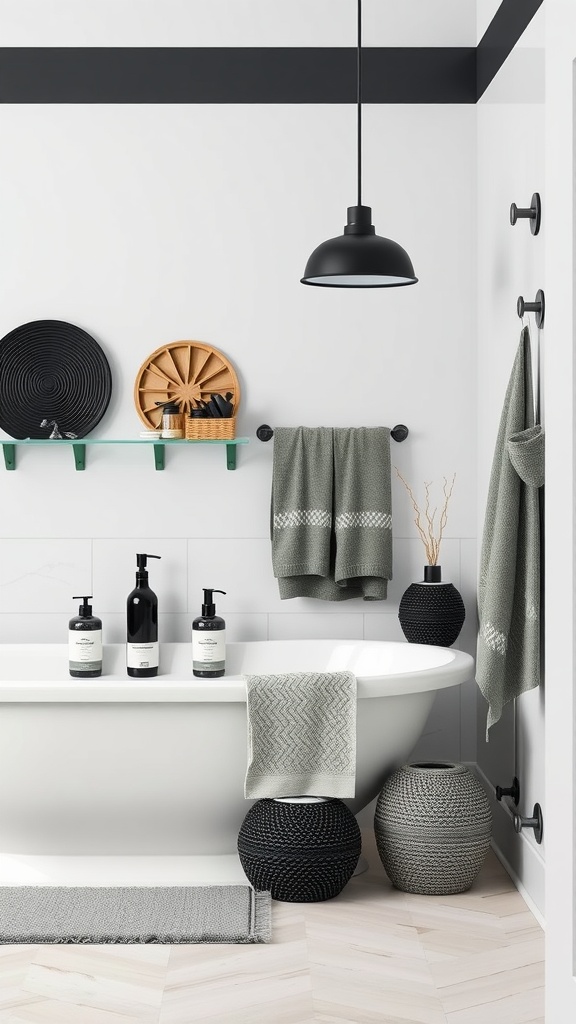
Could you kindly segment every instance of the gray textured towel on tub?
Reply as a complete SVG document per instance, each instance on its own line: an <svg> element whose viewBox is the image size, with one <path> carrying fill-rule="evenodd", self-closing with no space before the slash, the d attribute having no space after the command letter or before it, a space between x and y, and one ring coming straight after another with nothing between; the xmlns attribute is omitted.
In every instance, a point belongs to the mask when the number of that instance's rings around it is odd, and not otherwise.
<svg viewBox="0 0 576 1024"><path fill-rule="evenodd" d="M541 427L534 425L533 392L529 330L524 328L504 401L491 473L482 545L478 590L479 624L476 679L482 693L489 705L486 732L500 719L504 705L526 691L538 686L540 681L540 533L538 488L544 481L544 435Z"/></svg>
<svg viewBox="0 0 576 1024"><path fill-rule="evenodd" d="M272 562L281 598L307 597L330 601L341 601L359 597L365 600L382 600L386 598L388 580L392 578L392 530L390 452L390 429L385 427L363 428L314 428L298 427L275 429L271 513Z"/></svg>
<svg viewBox="0 0 576 1024"><path fill-rule="evenodd" d="M246 676L248 732L248 765L245 783L245 797L251 799L298 796L353 797L355 793L356 747L356 677L349 671Z"/></svg>

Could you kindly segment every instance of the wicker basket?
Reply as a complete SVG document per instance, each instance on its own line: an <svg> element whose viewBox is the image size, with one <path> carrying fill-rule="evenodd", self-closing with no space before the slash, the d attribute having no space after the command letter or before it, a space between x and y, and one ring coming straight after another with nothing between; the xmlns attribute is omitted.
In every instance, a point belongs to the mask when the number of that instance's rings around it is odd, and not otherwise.
<svg viewBox="0 0 576 1024"><path fill-rule="evenodd" d="M235 438L236 434L236 417L220 418L202 418L186 417L185 422L185 439L190 440L231 440Z"/></svg>

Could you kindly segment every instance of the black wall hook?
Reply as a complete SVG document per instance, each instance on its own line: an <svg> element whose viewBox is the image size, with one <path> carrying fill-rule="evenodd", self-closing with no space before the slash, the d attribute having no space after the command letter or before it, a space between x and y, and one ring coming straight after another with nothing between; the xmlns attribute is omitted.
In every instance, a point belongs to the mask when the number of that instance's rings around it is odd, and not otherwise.
<svg viewBox="0 0 576 1024"><path fill-rule="evenodd" d="M409 436L409 428L403 424L397 424L390 432L393 439L399 443L403 441ZM261 424L256 431L256 436L262 441L267 442L273 437L274 431L268 424Z"/></svg>
<svg viewBox="0 0 576 1024"><path fill-rule="evenodd" d="M520 801L520 784L518 779L515 775L511 786L507 787L502 787L496 784L495 788L496 800L501 801L504 796L510 796L514 804L518 805Z"/></svg>
<svg viewBox="0 0 576 1024"><path fill-rule="evenodd" d="M530 220L530 230L533 235L538 235L541 222L541 202L539 193L534 193L531 200L531 206L528 208L518 208L516 204L512 203L510 209L510 223L514 226L518 219L526 218Z"/></svg>
<svg viewBox="0 0 576 1024"><path fill-rule="evenodd" d="M539 289L536 294L535 302L525 302L523 296L520 296L517 301L517 312L519 317L522 318L525 312L534 312L536 324L538 328L542 328L544 324L545 314L545 298L543 290Z"/></svg>
<svg viewBox="0 0 576 1024"><path fill-rule="evenodd" d="M532 817L524 817L517 813L513 817L514 828L517 833L521 832L523 828L533 828L535 839L538 844L542 843L543 829L543 817L541 807L537 802L533 808L533 813Z"/></svg>

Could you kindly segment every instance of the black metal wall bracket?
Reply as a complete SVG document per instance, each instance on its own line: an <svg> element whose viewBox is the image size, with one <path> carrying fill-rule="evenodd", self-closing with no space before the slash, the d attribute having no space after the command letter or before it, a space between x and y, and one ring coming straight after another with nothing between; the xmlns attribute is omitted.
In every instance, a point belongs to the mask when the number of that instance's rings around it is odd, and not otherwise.
<svg viewBox="0 0 576 1024"><path fill-rule="evenodd" d="M521 832L523 828L533 828L536 842L541 845L543 833L543 820L542 811L538 802L533 806L533 816L530 818L523 817L516 813L513 818L514 824L514 828L517 833Z"/></svg>
<svg viewBox="0 0 576 1024"><path fill-rule="evenodd" d="M403 441L409 436L409 428L403 424L398 424L393 428L391 430L391 436L395 441L399 443ZM256 431L256 435L260 441L267 442L274 436L274 430L267 424L261 424Z"/></svg>
<svg viewBox="0 0 576 1024"><path fill-rule="evenodd" d="M510 211L510 222L513 227L519 219L529 219L531 233L536 236L539 232L541 223L541 202L539 193L534 193L531 200L531 204L529 208L520 208L514 203L511 204Z"/></svg>
<svg viewBox="0 0 576 1024"><path fill-rule="evenodd" d="M538 328L542 328L544 324L545 314L545 298L543 290L539 289L536 294L535 302L526 302L522 296L519 296L517 302L517 312L519 317L522 318L526 312L534 312L536 324Z"/></svg>
<svg viewBox="0 0 576 1024"><path fill-rule="evenodd" d="M495 788L495 793L497 801L501 801L503 796L510 796L515 806L519 805L520 799L520 784L518 779L515 775L511 787L502 787L497 785Z"/></svg>

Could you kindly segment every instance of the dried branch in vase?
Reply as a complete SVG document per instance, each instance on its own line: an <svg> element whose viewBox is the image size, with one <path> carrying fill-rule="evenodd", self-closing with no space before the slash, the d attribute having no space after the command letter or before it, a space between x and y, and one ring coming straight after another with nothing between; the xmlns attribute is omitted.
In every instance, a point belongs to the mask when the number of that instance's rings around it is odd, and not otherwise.
<svg viewBox="0 0 576 1024"><path fill-rule="evenodd" d="M446 477L443 478L443 503L437 520L438 505L431 512L431 502L430 491L433 481L424 481L425 495L425 501L422 509L418 503L412 488L402 475L397 467L395 467L396 473L406 488L410 498L415 515L414 522L425 548L428 565L438 565L441 542L447 522L447 512L455 481L456 474L455 472L449 485Z"/></svg>

